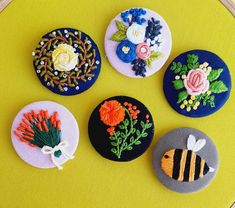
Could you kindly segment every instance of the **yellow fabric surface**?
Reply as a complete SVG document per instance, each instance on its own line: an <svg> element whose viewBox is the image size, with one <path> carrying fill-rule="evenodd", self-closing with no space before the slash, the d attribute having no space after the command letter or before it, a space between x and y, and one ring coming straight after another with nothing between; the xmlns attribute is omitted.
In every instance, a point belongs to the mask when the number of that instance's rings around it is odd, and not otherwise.
<svg viewBox="0 0 235 208"><path fill-rule="evenodd" d="M231 72L231 77L235 76L235 19L219 1L211 0L150 0L146 1L140 0L93 0L65 0L14 0L0 15L0 70L1 74L0 91L1 100L0 109L0 208L27 208L31 207L38 208L66 207L73 208L106 208L154 207L163 208L167 207L182 208L228 208L235 199L235 99L233 90L229 100L221 110L213 115L199 119L187 118L176 113L168 104L164 96L162 85L163 76L167 66L176 56L182 52L193 49L203 49L210 50L218 54L227 64ZM146 79L130 79L120 74L113 69L105 57L103 42L105 31L111 19L118 13L130 7L145 7L157 11L167 22L172 32L173 42L173 49L168 61L160 72ZM73 113L77 120L80 128L80 141L74 160L67 162L64 166L64 170L51 169L47 170L33 168L20 159L12 147L10 135L10 128L15 115L25 105L38 100L52 100L64 105ZM79 29L90 35L98 45L102 58L102 67L100 75L94 86L89 90L82 94L70 97L61 96L54 94L41 85L33 69L31 53L42 35L53 29L62 27L70 27ZM212 138L218 149L220 160L220 167L216 178L207 188L197 193L184 195L172 192L163 186L155 177L152 167L152 155L153 149L159 138L170 130L181 126L193 127L205 132ZM114 95L126 95L134 97L146 104L154 118L156 128L153 142L145 154L132 162L120 163L109 161L101 157L90 144L87 131L88 120L92 110L101 100Z"/></svg>

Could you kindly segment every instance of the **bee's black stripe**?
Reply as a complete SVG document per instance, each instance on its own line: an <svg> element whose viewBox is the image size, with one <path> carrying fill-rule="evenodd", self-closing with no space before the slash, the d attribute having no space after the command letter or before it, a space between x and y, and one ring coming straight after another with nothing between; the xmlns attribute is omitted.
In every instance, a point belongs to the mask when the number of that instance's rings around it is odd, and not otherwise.
<svg viewBox="0 0 235 208"><path fill-rule="evenodd" d="M185 168L184 173L184 177L183 181L189 181L190 166L190 164L192 152L191 150L188 150L188 153L186 159Z"/></svg>
<svg viewBox="0 0 235 208"><path fill-rule="evenodd" d="M205 163L203 173L203 175L206 175L209 170L209 168L207 164L208 163Z"/></svg>
<svg viewBox="0 0 235 208"><path fill-rule="evenodd" d="M194 180L197 180L199 178L201 166L201 157L197 155L196 158L195 165L195 169Z"/></svg>
<svg viewBox="0 0 235 208"><path fill-rule="evenodd" d="M180 163L183 149L182 151L182 149L175 149L173 161L174 161L173 170L172 178L176 179L177 180L179 176L180 167Z"/></svg>

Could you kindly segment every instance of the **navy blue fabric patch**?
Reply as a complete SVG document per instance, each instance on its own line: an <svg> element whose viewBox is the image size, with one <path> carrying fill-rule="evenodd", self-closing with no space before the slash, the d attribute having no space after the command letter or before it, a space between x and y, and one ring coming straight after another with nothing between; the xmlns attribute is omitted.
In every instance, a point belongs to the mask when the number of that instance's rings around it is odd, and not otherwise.
<svg viewBox="0 0 235 208"><path fill-rule="evenodd" d="M36 73L42 84L50 90L55 93L62 95L75 95L81 93L90 88L94 84L98 77L100 71L101 63L101 59L99 51L97 46L93 40L86 34L78 30L70 28L63 28L59 29L56 29L50 32L43 36L33 53L34 58L33 63ZM75 53L78 54L78 62L76 66L72 69L68 71L63 72L55 69L54 63L52 61L52 52L61 44L65 44L69 45L73 47Z"/></svg>
<svg viewBox="0 0 235 208"><path fill-rule="evenodd" d="M104 157L110 160L117 161L129 161L134 159L138 157L144 153L150 145L153 138L154 132L154 126L152 117L149 111L142 103L135 99L130 97L124 96L116 96L107 99L98 105L94 110L91 115L89 120L88 131L91 143L98 153ZM112 118L113 115L116 115L116 118Z"/></svg>
<svg viewBox="0 0 235 208"><path fill-rule="evenodd" d="M166 97L171 107L179 113L191 117L202 117L207 116L215 112L221 108L225 103L230 96L231 84L231 79L228 67L227 66L222 59L215 54L211 52L203 50L191 50L180 55L176 57L168 67L165 73L163 83L163 89ZM173 82L175 79L176 74L171 69L173 62L180 62L187 65L187 54L194 54L199 57L198 62L202 64L207 61L212 69L218 69L222 68L223 70L218 79L218 80L223 82L227 86L227 91L217 94L213 93L210 95L214 96L214 104L213 108L208 102L205 106L201 104L196 110L190 110L189 112L185 109L187 108L181 109L179 103L177 103L178 99L178 93L187 89L184 88L179 90L174 89Z"/></svg>

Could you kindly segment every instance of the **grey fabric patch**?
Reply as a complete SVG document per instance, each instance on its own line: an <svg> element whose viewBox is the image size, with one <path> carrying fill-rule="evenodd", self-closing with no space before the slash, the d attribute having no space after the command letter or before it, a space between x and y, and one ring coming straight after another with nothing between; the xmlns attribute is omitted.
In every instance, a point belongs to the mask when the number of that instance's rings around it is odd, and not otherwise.
<svg viewBox="0 0 235 208"><path fill-rule="evenodd" d="M183 193L187 193L196 192L205 187L210 183L215 176L218 169L219 161L218 154L215 146L211 139L207 135L200 131L196 129L190 128L178 128L168 133L161 138L154 149L153 158L153 163L154 171L160 182L168 188L176 192ZM195 136L196 140L201 139L206 139L206 145L200 150L196 154L205 160L209 166L214 168L216 170L213 172L209 172L202 178L192 182L180 182L167 176L161 168L161 158L165 152L171 149L187 149L187 139L190 134Z"/></svg>

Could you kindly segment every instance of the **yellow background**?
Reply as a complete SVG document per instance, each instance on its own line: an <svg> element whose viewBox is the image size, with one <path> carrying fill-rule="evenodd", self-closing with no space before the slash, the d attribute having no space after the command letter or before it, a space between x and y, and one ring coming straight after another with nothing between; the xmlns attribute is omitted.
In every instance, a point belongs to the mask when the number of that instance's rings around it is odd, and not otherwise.
<svg viewBox="0 0 235 208"><path fill-rule="evenodd" d="M176 113L168 104L164 96L162 88L162 79L167 66L176 56L182 52L193 49L203 49L210 50L218 54L227 64L233 77L235 73L235 20L220 2L216 0L127 0L95 0L14 0L0 15L0 70L1 74L0 91L0 208L8 208L17 207L21 208L36 207L49 208L53 207L106 208L154 207L163 208L167 207L182 208L228 208L235 199L235 99L233 90L229 100L221 110L213 115L198 119L187 118ZM111 19L118 13L130 7L145 7L156 11L163 16L172 31L173 43L172 52L168 61L160 72L148 78L139 80L127 78L112 68L105 57L103 42L105 31ZM46 170L33 168L19 158L12 147L10 135L10 128L15 115L25 105L38 100L52 100L64 105L73 113L77 120L80 128L80 140L75 159L66 163L63 171L52 169ZM91 89L79 95L67 97L54 94L41 85L33 69L31 53L42 35L56 28L69 27L80 29L90 35L98 45L102 58L102 69L98 80ZM156 128L153 142L147 152L134 161L126 163L116 163L102 158L93 148L89 141L87 130L87 125L90 114L96 105L104 99L114 95L126 95L134 97L145 103L153 115ZM163 186L154 175L152 167L152 155L153 149L159 138L170 130L184 126L193 127L203 131L212 138L218 149L220 160L220 167L216 178L207 188L197 193L184 195L172 192Z"/></svg>

